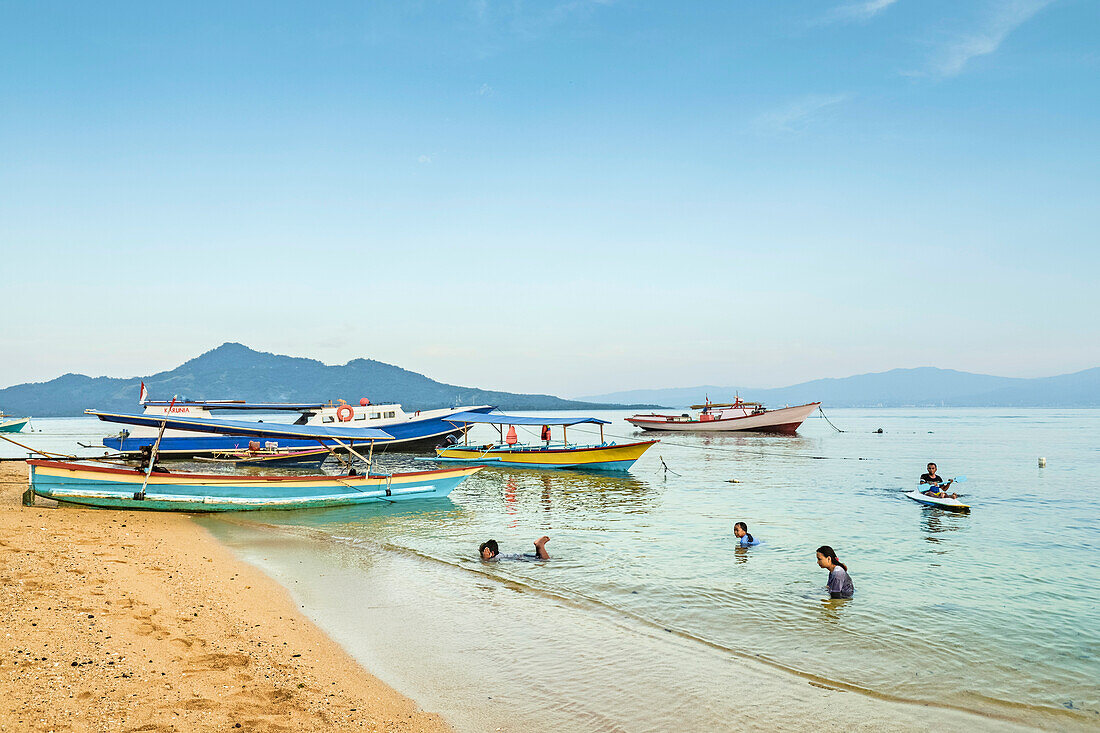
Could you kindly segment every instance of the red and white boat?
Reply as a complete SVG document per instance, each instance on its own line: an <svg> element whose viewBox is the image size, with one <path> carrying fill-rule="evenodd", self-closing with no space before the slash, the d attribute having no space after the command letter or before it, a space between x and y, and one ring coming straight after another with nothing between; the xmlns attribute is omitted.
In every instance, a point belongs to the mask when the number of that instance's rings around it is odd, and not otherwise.
<svg viewBox="0 0 1100 733"><path fill-rule="evenodd" d="M679 415L643 414L627 418L627 422L647 431L686 432L717 432L752 431L794 434L803 421L820 406L820 402L771 410L767 410L760 403L743 401L738 398L734 403L709 403L691 406L691 410L699 410L698 416L692 416L686 413Z"/></svg>

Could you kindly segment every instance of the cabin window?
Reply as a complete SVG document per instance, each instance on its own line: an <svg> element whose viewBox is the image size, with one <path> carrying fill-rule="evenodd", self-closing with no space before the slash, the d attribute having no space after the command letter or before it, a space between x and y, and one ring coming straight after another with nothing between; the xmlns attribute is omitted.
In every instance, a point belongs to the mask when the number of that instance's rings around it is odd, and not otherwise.
<svg viewBox="0 0 1100 733"><path fill-rule="evenodd" d="M371 413L370 415L370 419L381 419L381 414L379 413Z"/></svg>
<svg viewBox="0 0 1100 733"><path fill-rule="evenodd" d="M368 418L367 417L366 413L359 413L354 416L354 420L365 420Z"/></svg>
<svg viewBox="0 0 1100 733"><path fill-rule="evenodd" d="M333 416L325 415L327 416L322 416L322 423L332 423L336 420Z"/></svg>
<svg viewBox="0 0 1100 733"><path fill-rule="evenodd" d="M385 412L385 417L388 418L394 418L395 416L395 412L393 411L389 411Z"/></svg>

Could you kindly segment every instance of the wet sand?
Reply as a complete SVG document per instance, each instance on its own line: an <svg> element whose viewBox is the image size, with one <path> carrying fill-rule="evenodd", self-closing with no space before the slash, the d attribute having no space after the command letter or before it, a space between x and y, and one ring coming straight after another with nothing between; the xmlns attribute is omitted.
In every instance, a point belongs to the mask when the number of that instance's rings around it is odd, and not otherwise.
<svg viewBox="0 0 1100 733"><path fill-rule="evenodd" d="M201 731L205 730L292 731L306 730L449 731L440 716L420 711L414 703L375 678L301 614L284 589L257 569L240 561L185 515L62 507L38 498L36 507L20 506L28 469L23 462L1 461L0 474L0 731Z"/></svg>

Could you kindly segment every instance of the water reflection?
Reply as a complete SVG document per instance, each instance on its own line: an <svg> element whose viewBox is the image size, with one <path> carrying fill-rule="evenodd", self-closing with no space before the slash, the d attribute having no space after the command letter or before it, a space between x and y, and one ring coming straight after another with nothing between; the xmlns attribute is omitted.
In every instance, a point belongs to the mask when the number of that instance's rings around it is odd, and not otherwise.
<svg viewBox="0 0 1100 733"><path fill-rule="evenodd" d="M936 536L950 532L955 532L965 528L967 517L958 513L931 507L926 507L922 509L920 517L921 529L925 535L924 539L928 542L934 544L939 544L943 540Z"/></svg>
<svg viewBox="0 0 1100 733"><path fill-rule="evenodd" d="M482 496L493 491L499 491L506 512L513 515L519 505L534 498L542 511L580 511L583 515L587 510L608 511L631 514L649 512L655 505L656 493L648 482L627 473L608 473L573 471L529 471L493 468L483 471L462 484L463 493L474 493Z"/></svg>
<svg viewBox="0 0 1100 733"><path fill-rule="evenodd" d="M453 521L461 516L463 508L448 497L411 502L391 503L370 503L318 509L300 509L293 511L260 511L248 512L248 521L267 522L287 525L323 526L376 524L389 521L413 519L420 521Z"/></svg>
<svg viewBox="0 0 1100 733"><path fill-rule="evenodd" d="M821 621L831 626L839 625L840 620L844 614L844 610L852 603L853 599L843 598L830 598L821 598L820 613Z"/></svg>

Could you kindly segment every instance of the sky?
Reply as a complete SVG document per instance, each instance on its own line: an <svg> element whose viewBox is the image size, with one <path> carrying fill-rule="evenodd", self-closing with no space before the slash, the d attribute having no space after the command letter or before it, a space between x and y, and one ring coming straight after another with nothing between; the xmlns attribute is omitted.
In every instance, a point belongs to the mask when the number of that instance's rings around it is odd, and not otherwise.
<svg viewBox="0 0 1100 733"><path fill-rule="evenodd" d="M612 0L274 3L0 2L0 386L76 373L132 377L169 369L226 341L336 364L372 357L454 384L573 397L627 389L717 384L767 387L902 367L933 366L1009 376L1046 376L1100 366L1100 3L1084 0L813 0L683 3Z"/></svg>

